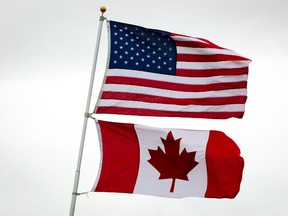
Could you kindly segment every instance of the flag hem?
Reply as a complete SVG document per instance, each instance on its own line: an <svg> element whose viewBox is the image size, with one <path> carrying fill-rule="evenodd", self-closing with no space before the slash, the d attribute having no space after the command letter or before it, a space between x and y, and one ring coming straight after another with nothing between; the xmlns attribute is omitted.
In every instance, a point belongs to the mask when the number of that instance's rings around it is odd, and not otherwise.
<svg viewBox="0 0 288 216"><path fill-rule="evenodd" d="M108 35L107 33L108 41L108 53L106 62L106 66L104 75L101 86L100 91L98 95L98 96L94 109L93 113L94 112L96 115L96 111L98 107L101 100L101 99L103 92L104 87L106 82L107 76L109 69L109 65L111 53L111 37L110 22L111 21L107 20L107 31Z"/></svg>
<svg viewBox="0 0 288 216"><path fill-rule="evenodd" d="M91 190L91 192L95 191L100 178L101 170L102 172L103 158L103 142L102 138L101 129L99 124L97 120L98 119L95 119L96 127L98 135L99 148L100 152L99 161L98 173L96 178L94 182L94 184Z"/></svg>

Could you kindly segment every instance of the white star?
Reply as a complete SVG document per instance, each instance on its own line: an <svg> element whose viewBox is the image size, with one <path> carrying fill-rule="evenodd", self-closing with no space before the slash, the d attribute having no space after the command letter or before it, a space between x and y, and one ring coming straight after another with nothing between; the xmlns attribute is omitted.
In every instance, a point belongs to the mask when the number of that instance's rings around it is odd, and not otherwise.
<svg viewBox="0 0 288 216"><path fill-rule="evenodd" d="M128 64L128 61L124 61L125 64Z"/></svg>
<svg viewBox="0 0 288 216"><path fill-rule="evenodd" d="M147 63L146 67L150 67L149 63L148 65Z"/></svg>

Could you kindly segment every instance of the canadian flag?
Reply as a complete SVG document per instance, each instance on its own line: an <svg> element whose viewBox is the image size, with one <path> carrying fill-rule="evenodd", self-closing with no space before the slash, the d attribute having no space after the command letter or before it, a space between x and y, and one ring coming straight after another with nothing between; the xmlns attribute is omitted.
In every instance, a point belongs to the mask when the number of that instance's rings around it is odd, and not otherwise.
<svg viewBox="0 0 288 216"><path fill-rule="evenodd" d="M108 192L129 193L178 198L187 197L226 198L234 198L240 190L240 186L244 164L244 160L240 155L240 150L234 141L223 133L219 131L174 129L164 128L157 128L140 125L121 123L115 123L103 121L96 121L98 131L101 154L101 159L99 171L97 178L92 190L96 192Z"/></svg>

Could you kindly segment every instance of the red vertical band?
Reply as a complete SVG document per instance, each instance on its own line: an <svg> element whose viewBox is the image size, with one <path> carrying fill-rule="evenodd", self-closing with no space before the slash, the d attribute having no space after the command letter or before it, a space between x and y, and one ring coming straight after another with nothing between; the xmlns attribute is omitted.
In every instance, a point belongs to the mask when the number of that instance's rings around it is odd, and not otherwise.
<svg viewBox="0 0 288 216"><path fill-rule="evenodd" d="M100 128L102 140L102 164L100 176L98 183L96 187L95 191L104 192L114 192L129 193L133 193L138 174L140 159L140 152L139 145L136 132L133 124L111 123L103 121L99 121Z"/></svg>
<svg viewBox="0 0 288 216"><path fill-rule="evenodd" d="M234 198L240 190L240 185L242 178L242 174L244 166L244 161L240 154L240 150L235 142L230 138L223 133L219 131L210 131L210 133L206 149L207 178L208 178L207 186L207 190L204 197L217 198Z"/></svg>

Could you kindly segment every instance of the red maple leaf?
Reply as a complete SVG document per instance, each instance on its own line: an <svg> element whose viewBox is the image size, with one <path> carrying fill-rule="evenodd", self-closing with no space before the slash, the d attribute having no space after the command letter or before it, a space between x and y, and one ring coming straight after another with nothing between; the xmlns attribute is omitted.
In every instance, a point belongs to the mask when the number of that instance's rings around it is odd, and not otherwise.
<svg viewBox="0 0 288 216"><path fill-rule="evenodd" d="M148 161L160 174L159 179L167 179L172 178L172 184L170 189L170 193L174 191L175 184L175 180L178 179L189 181L187 176L190 171L199 163L195 161L195 156L196 152L189 152L184 148L180 155L179 152L181 138L175 140L171 131L167 135L166 140L161 137L161 140L164 145L165 153L162 150L158 145L157 150L148 149L151 157Z"/></svg>

